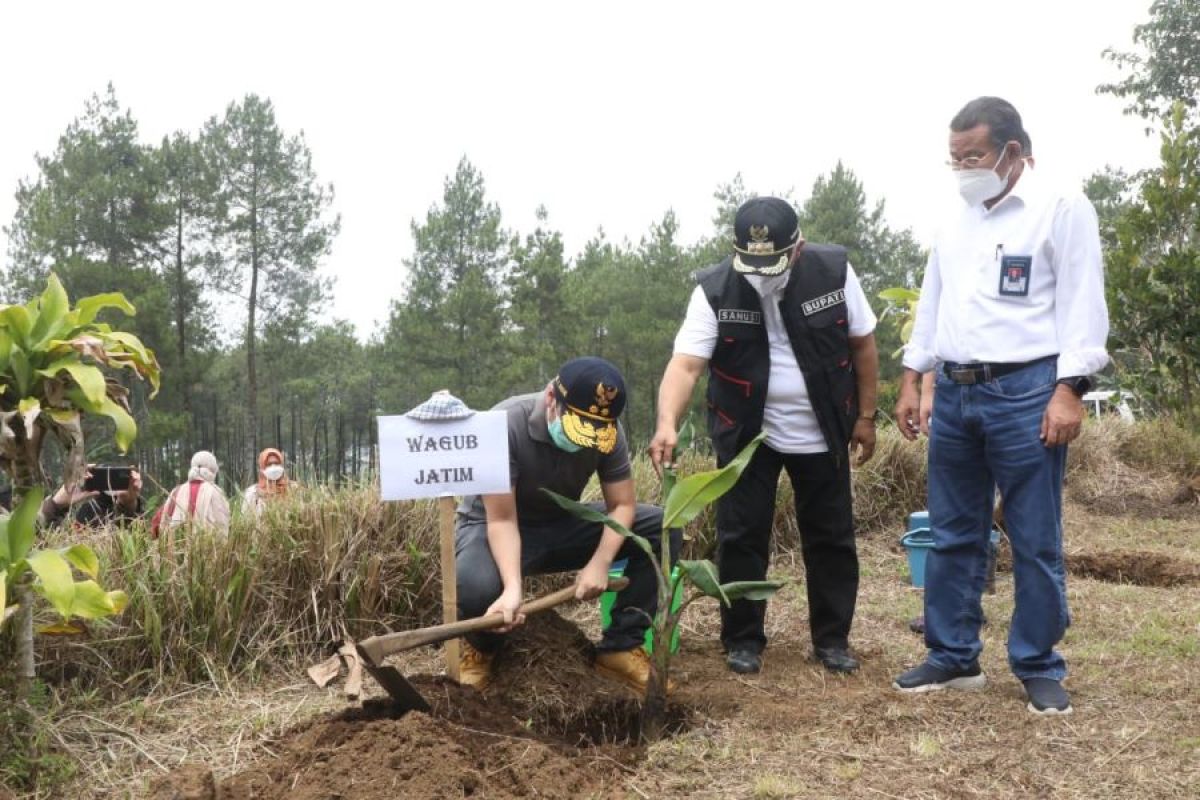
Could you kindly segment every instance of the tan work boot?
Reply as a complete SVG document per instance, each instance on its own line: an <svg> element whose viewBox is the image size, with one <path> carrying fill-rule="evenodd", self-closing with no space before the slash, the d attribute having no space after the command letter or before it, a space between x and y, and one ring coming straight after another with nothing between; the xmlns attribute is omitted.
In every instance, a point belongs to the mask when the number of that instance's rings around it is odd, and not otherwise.
<svg viewBox="0 0 1200 800"><path fill-rule="evenodd" d="M492 668L495 653L486 653L475 648L463 639L460 643L459 680L460 685L472 687L483 693L490 684L492 679Z"/></svg>
<svg viewBox="0 0 1200 800"><path fill-rule="evenodd" d="M645 693L650 674L651 664L650 657L641 646L625 651L605 651L597 653L594 666L597 672L607 678L619 682L641 694ZM669 680L667 687L668 694L674 691L675 687L674 681Z"/></svg>

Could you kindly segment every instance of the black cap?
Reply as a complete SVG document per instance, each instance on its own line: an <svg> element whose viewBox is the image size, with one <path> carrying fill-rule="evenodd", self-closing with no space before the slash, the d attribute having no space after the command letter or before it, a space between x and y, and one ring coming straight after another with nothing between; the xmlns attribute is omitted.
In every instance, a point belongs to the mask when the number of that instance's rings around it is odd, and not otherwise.
<svg viewBox="0 0 1200 800"><path fill-rule="evenodd" d="M792 248L800 241L800 229L797 215L791 204L782 199L773 197L756 197L744 203L736 213L734 224L734 269L739 272L762 275L777 275L785 271L790 264Z"/></svg>
<svg viewBox="0 0 1200 800"><path fill-rule="evenodd" d="M564 409L562 413L563 430L569 440L580 446L596 449L605 454L612 452L617 440L616 420L623 410L626 400L626 390L622 376L615 366L606 360L598 357L579 357L563 365L553 382L554 389Z"/></svg>

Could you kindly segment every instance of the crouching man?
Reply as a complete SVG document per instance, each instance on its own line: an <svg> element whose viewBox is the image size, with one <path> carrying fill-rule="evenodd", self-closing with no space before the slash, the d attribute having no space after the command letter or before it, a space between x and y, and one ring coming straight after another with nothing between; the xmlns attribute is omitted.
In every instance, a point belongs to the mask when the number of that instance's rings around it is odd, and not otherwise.
<svg viewBox="0 0 1200 800"><path fill-rule="evenodd" d="M662 530L662 508L637 503L627 439L617 420L627 401L624 380L613 364L595 356L569 360L543 391L509 398L494 407L507 412L511 486L510 493L465 497L455 520L458 605L460 619L499 612L508 624L498 632L472 635L463 643L459 680L482 691L490 682L494 657L507 631L522 623L522 576L577 570L576 597L590 601L605 590L614 559L628 559L625 574L630 584L617 595L610 624L597 647L596 671L641 692L649 679L650 662L642 646L645 631L657 607L657 591L653 563L633 542L601 524L577 519L539 490L545 488L577 500L593 475L597 475L605 502L595 506L648 541L658 553ZM679 552L680 532L672 531L672 559Z"/></svg>

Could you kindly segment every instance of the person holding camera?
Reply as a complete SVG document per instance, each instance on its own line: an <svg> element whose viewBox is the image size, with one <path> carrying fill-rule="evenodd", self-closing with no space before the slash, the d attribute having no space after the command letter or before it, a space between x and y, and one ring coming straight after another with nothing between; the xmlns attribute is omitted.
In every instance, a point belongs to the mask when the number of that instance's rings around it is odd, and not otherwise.
<svg viewBox="0 0 1200 800"><path fill-rule="evenodd" d="M70 490L64 485L44 501L41 510L41 517L45 525L55 524L69 517L77 525L83 527L101 527L112 523L123 527L142 516L145 510L144 500L141 496L142 480L137 468L120 466L113 467L89 465L84 482Z"/></svg>

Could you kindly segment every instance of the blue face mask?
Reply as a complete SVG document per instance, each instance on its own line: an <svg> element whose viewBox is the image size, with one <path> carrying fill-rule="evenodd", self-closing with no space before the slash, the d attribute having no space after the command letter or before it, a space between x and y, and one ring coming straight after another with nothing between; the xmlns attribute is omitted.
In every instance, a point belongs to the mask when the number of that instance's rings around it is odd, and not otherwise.
<svg viewBox="0 0 1200 800"><path fill-rule="evenodd" d="M559 417L548 424L548 430L551 438L555 445L562 450L569 453L574 453L579 451L584 448L568 439L563 426L562 418Z"/></svg>

